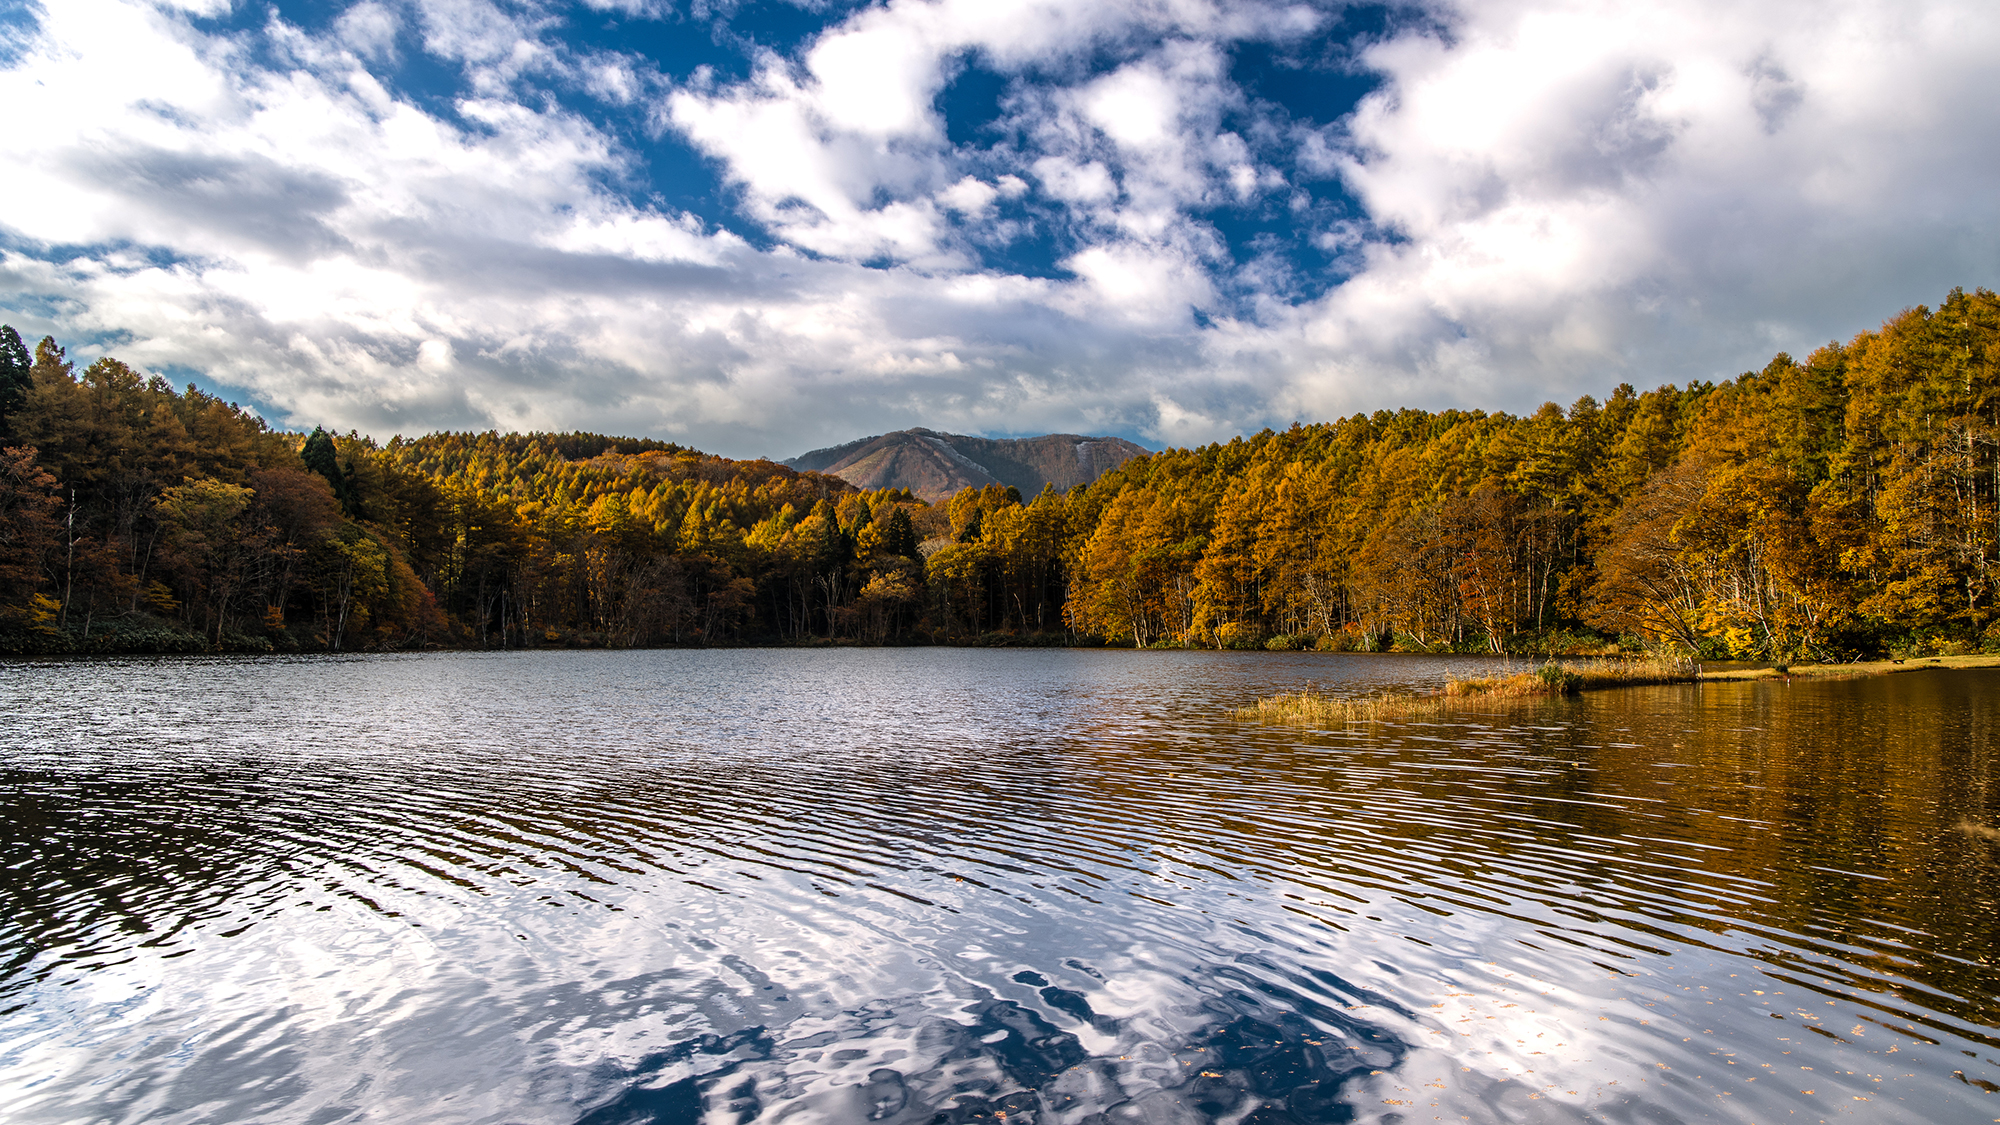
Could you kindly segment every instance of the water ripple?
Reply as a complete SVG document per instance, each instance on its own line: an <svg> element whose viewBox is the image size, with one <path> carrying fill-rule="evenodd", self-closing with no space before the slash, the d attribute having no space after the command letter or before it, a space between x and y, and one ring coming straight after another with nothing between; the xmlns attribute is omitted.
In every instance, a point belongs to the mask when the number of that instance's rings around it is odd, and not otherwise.
<svg viewBox="0 0 2000 1125"><path fill-rule="evenodd" d="M2000 676L1945 672L1855 683L1639 688L1504 716L1315 732L1236 724L1227 708L1308 681L1350 692L1428 686L1491 661L1294 654L739 651L111 661L0 664L0 1100L18 1122L412 1120L624 1123L708 1120L1095 1121L1101 1115L1195 1121L1787 1119L1865 1108L1878 1121L1992 1120L1980 1082L2000 1078L2000 848L1956 825L2000 821L1992 741Z"/></svg>

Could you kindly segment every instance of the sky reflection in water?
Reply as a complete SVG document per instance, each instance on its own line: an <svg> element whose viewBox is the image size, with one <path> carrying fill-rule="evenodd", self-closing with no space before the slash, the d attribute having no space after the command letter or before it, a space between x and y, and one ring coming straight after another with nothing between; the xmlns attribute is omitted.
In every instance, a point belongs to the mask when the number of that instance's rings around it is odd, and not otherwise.
<svg viewBox="0 0 2000 1125"><path fill-rule="evenodd" d="M1236 724L1225 708L1306 681L1355 692L1432 683L1482 662L1451 658L1205 653L757 650L20 664L0 667L0 1101L15 1122L399 1120L622 1123L698 1121L1634 1121L2000 1121L2000 978L2000 844L1976 829L2000 824L1992 745L2000 675L1936 672L1864 681L1632 689L1495 717L1317 733Z"/></svg>

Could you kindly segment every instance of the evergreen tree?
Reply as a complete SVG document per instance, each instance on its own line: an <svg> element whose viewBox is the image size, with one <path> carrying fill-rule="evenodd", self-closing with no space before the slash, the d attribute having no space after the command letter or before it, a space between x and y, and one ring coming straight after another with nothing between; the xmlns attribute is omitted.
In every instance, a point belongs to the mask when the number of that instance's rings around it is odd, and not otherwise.
<svg viewBox="0 0 2000 1125"><path fill-rule="evenodd" d="M328 480L336 497L345 509L352 510L352 495L347 476L338 465L336 449L332 438L321 428L316 428L301 448L300 456L307 468Z"/></svg>
<svg viewBox="0 0 2000 1125"><path fill-rule="evenodd" d="M882 550L888 554L913 559L920 559L919 545L909 513L904 507L898 506L889 517L881 546Z"/></svg>
<svg viewBox="0 0 2000 1125"><path fill-rule="evenodd" d="M0 435L12 435L12 428L9 420L25 405L32 382L33 359L15 328L10 325L0 325Z"/></svg>

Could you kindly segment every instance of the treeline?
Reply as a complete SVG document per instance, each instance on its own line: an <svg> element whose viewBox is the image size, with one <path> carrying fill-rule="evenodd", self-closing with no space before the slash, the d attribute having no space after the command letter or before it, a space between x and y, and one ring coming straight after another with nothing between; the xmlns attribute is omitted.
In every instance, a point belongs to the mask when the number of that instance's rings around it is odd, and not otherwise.
<svg viewBox="0 0 2000 1125"><path fill-rule="evenodd" d="M355 481L337 478L330 441L272 432L252 415L190 387L181 393L108 357L78 373L53 340L43 339L31 359L11 326L0 331L0 427L0 646L11 651L169 651L289 647L293 632L321 637L314 647L339 647L350 638L415 644L445 631L445 620L391 528L361 518L359 507L336 498L335 483L350 495Z"/></svg>
<svg viewBox="0 0 2000 1125"><path fill-rule="evenodd" d="M0 647L10 651L326 650L590 643L625 646L851 634L857 581L921 570L908 509L924 507L905 493L860 494L844 482L763 462L734 462L665 443L585 434L438 435L381 446L357 435L274 433L257 417L189 386L183 392L107 357L78 372L52 339L28 358L13 328L0 328L0 395ZM883 555L883 532L900 528L899 556Z"/></svg>
<svg viewBox="0 0 2000 1125"><path fill-rule="evenodd" d="M1785 354L1731 382L1636 393L1629 387L1523 418L1478 412L1386 412L1134 461L1083 496L1069 612L1080 629L1135 641L1357 645L1502 650L1545 646L1572 631L1713 655L1839 658L1869 651L2000 648L1994 576L2000 511L2000 297L1954 290L1936 312L1920 307L1800 362Z"/></svg>
<svg viewBox="0 0 2000 1125"><path fill-rule="evenodd" d="M732 461L660 442L582 434L438 434L379 445L361 436L278 434L240 408L102 358L78 373L51 339L30 356L10 328L0 344L0 646L19 652L186 648L282 649L1010 640L1217 647L1405 648L1510 651L1642 645L1719 655L1836 658L1865 652L2000 647L1994 575L2000 512L2000 299L1984 290L1913 311L1800 361L1784 355L1731 382L1615 392L1522 417L1474 411L1387 411L1136 459L1089 486L1027 498L994 485L935 505L762 461Z"/></svg>

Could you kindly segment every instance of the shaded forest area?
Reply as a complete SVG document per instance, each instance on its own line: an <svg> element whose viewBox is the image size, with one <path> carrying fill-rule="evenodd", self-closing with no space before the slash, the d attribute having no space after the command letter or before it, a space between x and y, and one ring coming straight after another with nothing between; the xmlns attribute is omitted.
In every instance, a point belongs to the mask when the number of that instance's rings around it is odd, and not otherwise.
<svg viewBox="0 0 2000 1125"><path fill-rule="evenodd" d="M1616 391L1524 417L1476 411L1387 411L1133 459L1090 486L1024 498L1012 488L967 489L940 505L762 461L734 461L660 442L579 434L436 434L411 440L275 432L239 407L102 358L78 372L52 339L29 352L10 327L0 341L0 652L261 651L768 643L1107 643L1145 646L1542 651L1636 648L1781 659L2000 649L2000 298L1983 290L1904 312L1873 331L1724 383Z"/></svg>

